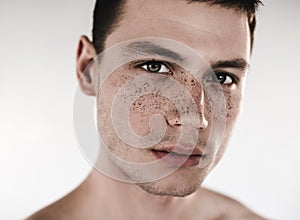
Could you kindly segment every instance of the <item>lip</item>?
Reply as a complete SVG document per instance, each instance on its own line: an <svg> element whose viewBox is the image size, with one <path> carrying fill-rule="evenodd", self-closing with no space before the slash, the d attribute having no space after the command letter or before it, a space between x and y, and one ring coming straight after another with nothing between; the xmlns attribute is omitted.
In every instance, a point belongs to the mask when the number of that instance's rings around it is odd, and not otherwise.
<svg viewBox="0 0 300 220"><path fill-rule="evenodd" d="M171 146L169 147L159 148L155 149L151 149L152 153L154 154L156 158L165 162L171 165L181 167L188 167L197 166L199 163L201 158L204 156L201 150L197 148L193 149L193 151L189 150L188 152L187 149L181 147L177 147L174 151L175 146Z"/></svg>

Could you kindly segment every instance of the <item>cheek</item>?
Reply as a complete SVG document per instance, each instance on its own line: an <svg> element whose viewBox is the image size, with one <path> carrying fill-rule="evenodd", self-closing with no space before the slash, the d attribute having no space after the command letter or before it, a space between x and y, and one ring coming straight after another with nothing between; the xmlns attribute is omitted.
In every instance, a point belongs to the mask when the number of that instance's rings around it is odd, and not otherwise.
<svg viewBox="0 0 300 220"><path fill-rule="evenodd" d="M235 124L240 112L242 100L242 95L240 94L225 94L225 98L226 106L225 112L226 116L225 117L226 121L226 125L222 138L221 144L219 148L213 161L212 166L213 167L217 164L222 157L228 145L228 143L232 134Z"/></svg>
<svg viewBox="0 0 300 220"><path fill-rule="evenodd" d="M97 105L97 123L99 135L100 135L104 142L108 147L113 146L120 143L120 140L117 133L113 127L112 122L112 108L114 100L116 97L120 88L123 86L135 76L130 75L125 73L129 72L123 68L119 68L119 69L109 75L106 80L102 82L101 87L98 92L96 97ZM124 116L129 113L124 111Z"/></svg>
<svg viewBox="0 0 300 220"><path fill-rule="evenodd" d="M226 98L226 118L227 122L234 123L239 115L241 108L242 100L242 96L239 92L239 94L232 95L228 95Z"/></svg>
<svg viewBox="0 0 300 220"><path fill-rule="evenodd" d="M156 114L161 115L163 118L168 113L169 109L174 109L175 107L168 99L162 96L157 95L153 94L149 94L140 97L133 103L129 110L129 122L131 127L136 134L142 136L148 135L151 131L149 124L149 122L152 116ZM155 129L155 126L154 128L151 129Z"/></svg>
<svg viewBox="0 0 300 220"><path fill-rule="evenodd" d="M241 108L242 96L241 92L237 90L233 91L228 90L220 91L211 89L207 89L207 94L205 98L206 106L205 104L205 109L206 117L211 121L219 122L223 120L230 121L235 120L238 116Z"/></svg>

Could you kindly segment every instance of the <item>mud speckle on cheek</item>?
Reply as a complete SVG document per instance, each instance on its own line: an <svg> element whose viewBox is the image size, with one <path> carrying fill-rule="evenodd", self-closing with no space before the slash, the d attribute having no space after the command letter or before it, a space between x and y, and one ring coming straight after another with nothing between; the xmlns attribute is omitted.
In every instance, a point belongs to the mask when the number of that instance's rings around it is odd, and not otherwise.
<svg viewBox="0 0 300 220"><path fill-rule="evenodd" d="M171 105L169 100L162 96L155 94L148 94L140 97L133 103L129 110L129 119L131 126L135 133L136 133L142 136L146 135L150 133L150 128L149 123L150 119L154 114L158 114L164 117L168 111Z"/></svg>
<svg viewBox="0 0 300 220"><path fill-rule="evenodd" d="M230 119L235 120L239 114L241 106L242 98L240 94L234 94L226 97L226 106L227 116L226 114L227 119Z"/></svg>
<svg viewBox="0 0 300 220"><path fill-rule="evenodd" d="M207 89L208 94L206 96L206 106L205 110L207 114L211 115L211 119L215 121L219 121L226 120L230 125L231 121L231 120L235 120L239 114L241 105L241 95L239 91L224 90L217 89L215 90L212 88Z"/></svg>

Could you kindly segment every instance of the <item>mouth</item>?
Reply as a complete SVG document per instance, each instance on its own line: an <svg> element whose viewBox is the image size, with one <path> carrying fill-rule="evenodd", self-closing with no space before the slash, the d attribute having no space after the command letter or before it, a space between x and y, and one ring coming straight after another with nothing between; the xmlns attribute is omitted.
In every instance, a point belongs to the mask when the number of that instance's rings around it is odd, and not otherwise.
<svg viewBox="0 0 300 220"><path fill-rule="evenodd" d="M190 167L197 166L199 163L201 158L205 157L204 156L200 150L196 149L190 152L185 151L187 150L182 150L178 149L176 152L172 150L176 147L167 147L169 148L159 149L151 149L152 152L158 160L161 160L171 165L181 167Z"/></svg>

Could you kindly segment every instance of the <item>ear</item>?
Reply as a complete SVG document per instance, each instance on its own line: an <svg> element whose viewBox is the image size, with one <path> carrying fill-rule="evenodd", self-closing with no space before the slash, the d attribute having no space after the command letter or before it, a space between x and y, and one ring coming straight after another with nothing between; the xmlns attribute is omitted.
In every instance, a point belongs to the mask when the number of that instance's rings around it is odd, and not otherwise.
<svg viewBox="0 0 300 220"><path fill-rule="evenodd" d="M81 89L86 95L90 95L93 96L96 94L95 89L96 77L93 73L92 68L94 65L94 59L97 55L94 46L86 36L81 36L79 42L77 50L76 61L76 68L77 76Z"/></svg>

